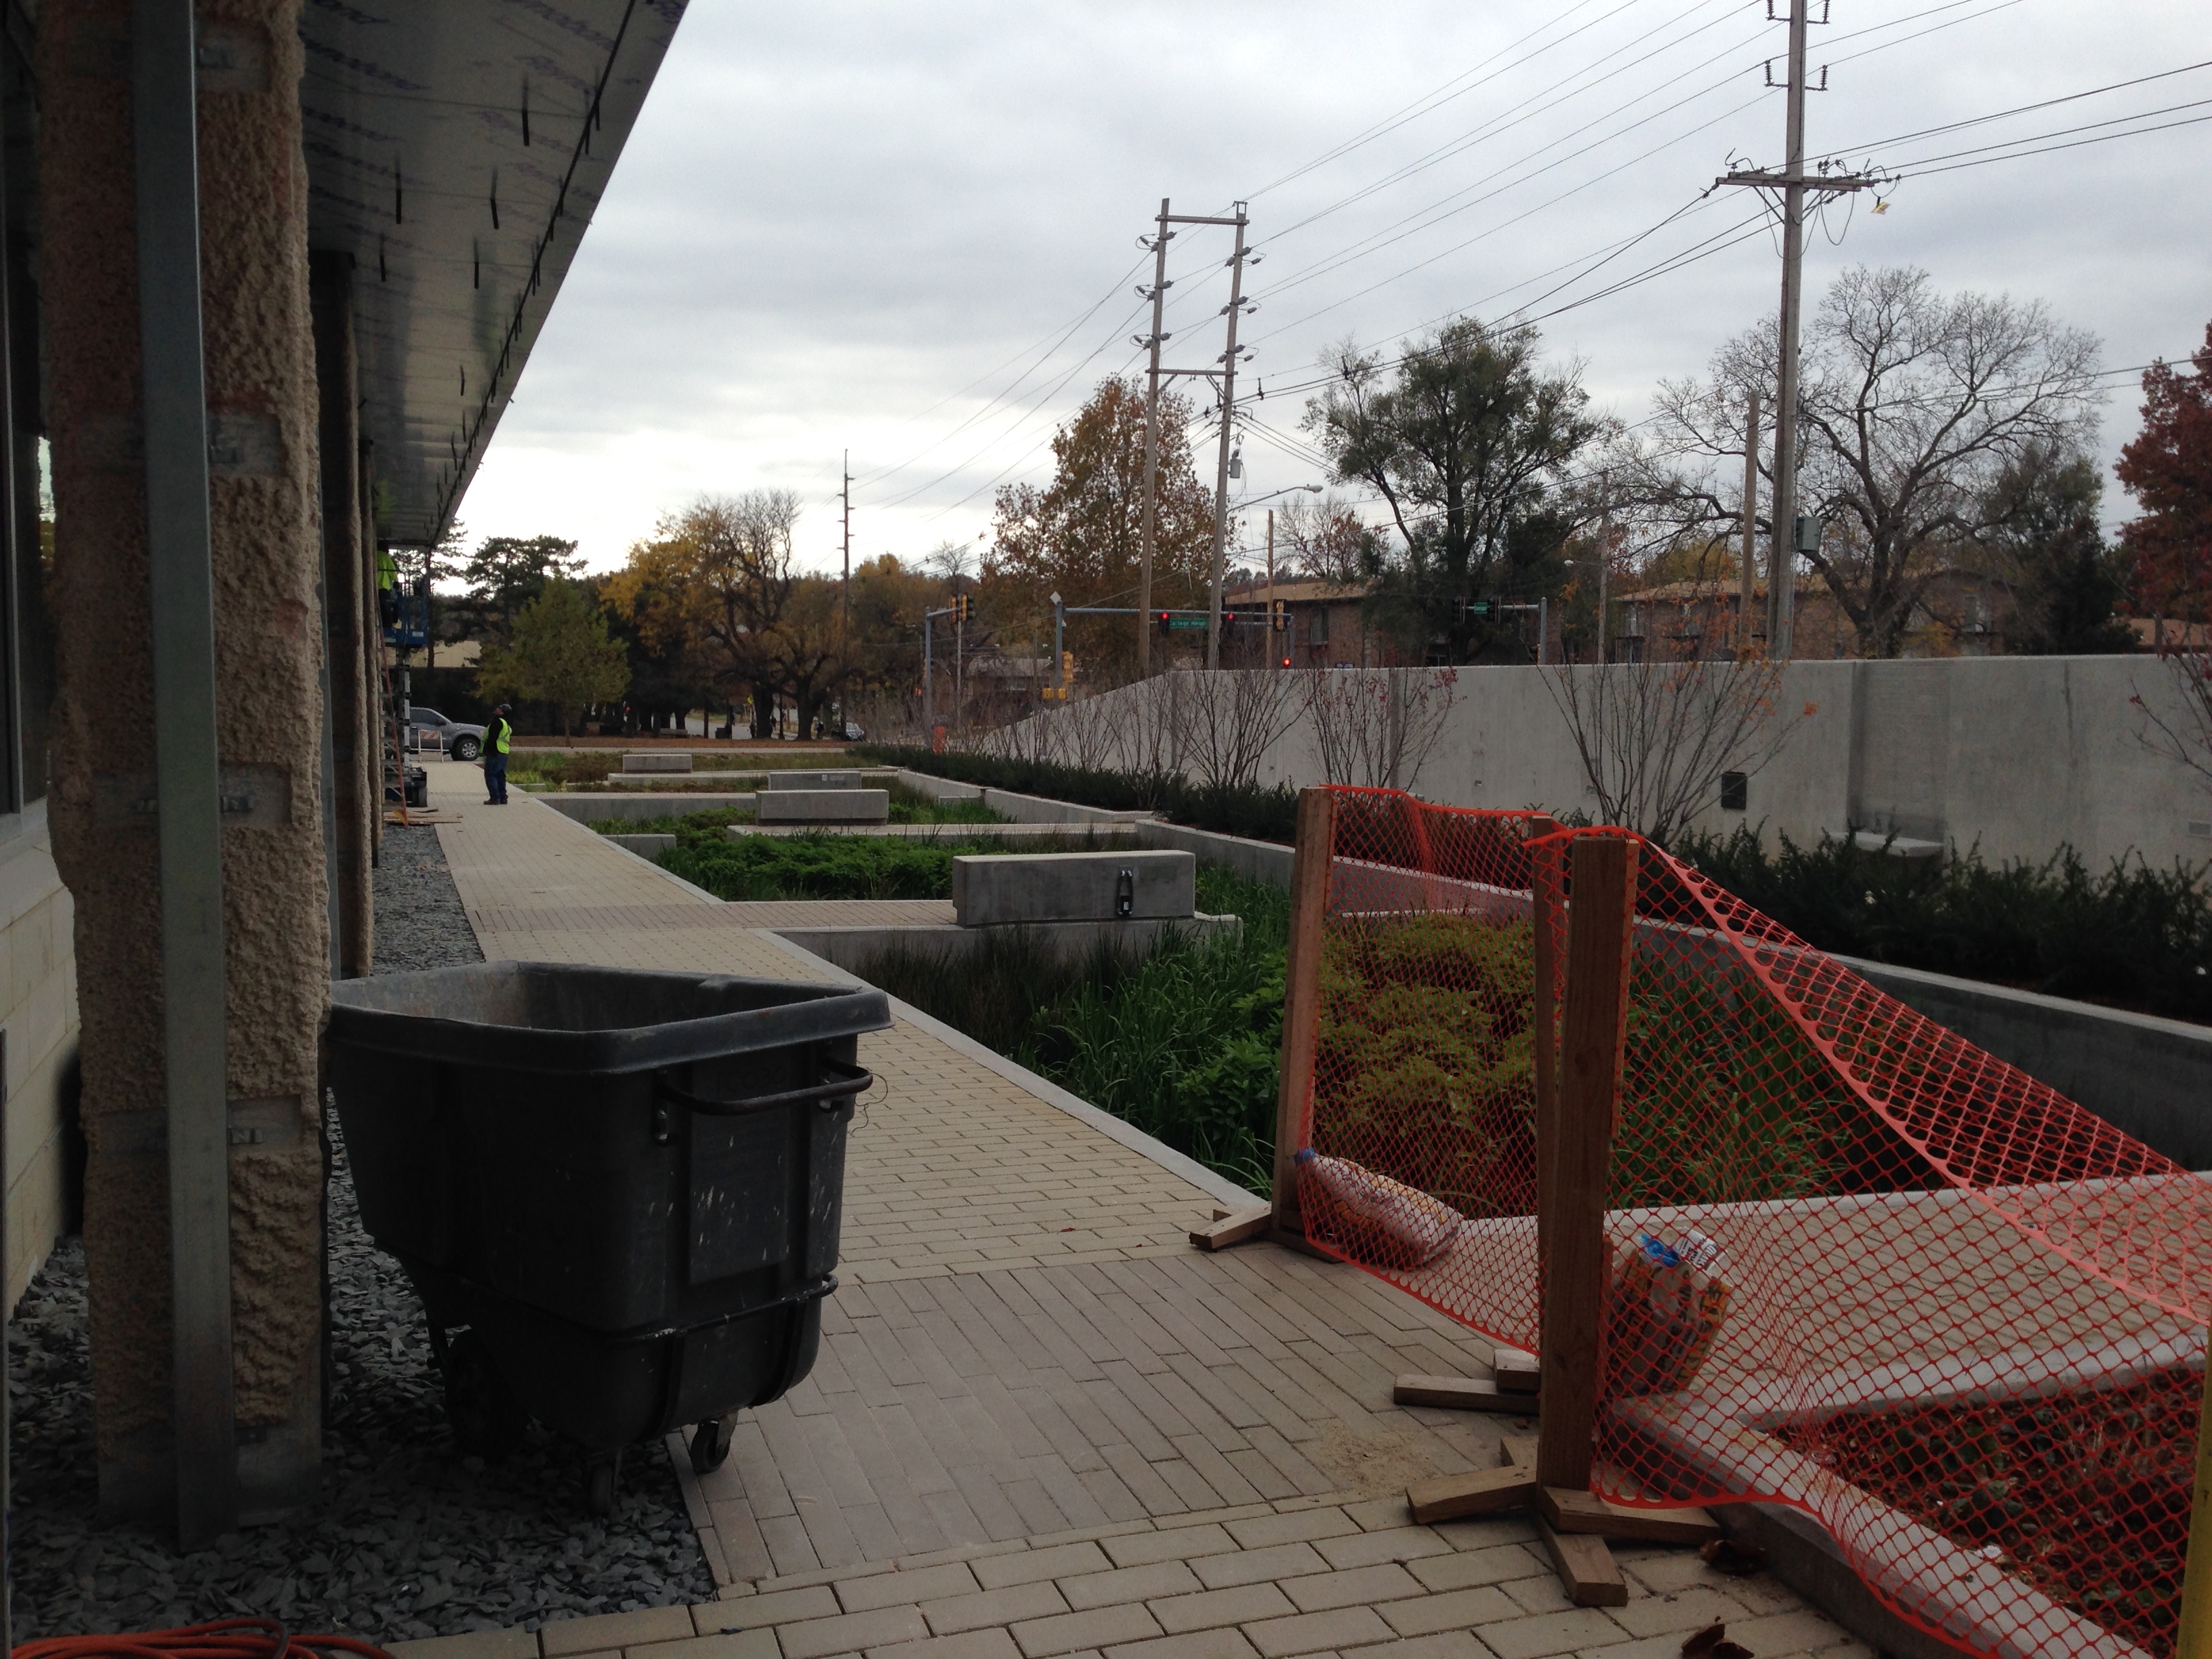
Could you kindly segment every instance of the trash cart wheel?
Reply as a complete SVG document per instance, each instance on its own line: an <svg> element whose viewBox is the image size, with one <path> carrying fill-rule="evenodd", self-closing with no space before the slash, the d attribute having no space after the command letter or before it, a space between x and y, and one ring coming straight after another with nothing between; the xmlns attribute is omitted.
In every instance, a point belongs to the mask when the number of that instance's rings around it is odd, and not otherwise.
<svg viewBox="0 0 2212 1659"><path fill-rule="evenodd" d="M734 1413L702 1422L696 1428L690 1443L690 1462L696 1473L703 1475L719 1468L726 1462L731 1447Z"/></svg>
<svg viewBox="0 0 2212 1659"><path fill-rule="evenodd" d="M603 1519L612 1516L620 1474L621 1453L617 1451L589 1455L586 1467L586 1504L587 1513L593 1517Z"/></svg>
<svg viewBox="0 0 2212 1659"><path fill-rule="evenodd" d="M445 1388L447 1413L463 1451L493 1461L502 1460L520 1449L527 1430L528 1416L491 1360L488 1346L478 1333L472 1329L461 1331L447 1346L445 1361Z"/></svg>

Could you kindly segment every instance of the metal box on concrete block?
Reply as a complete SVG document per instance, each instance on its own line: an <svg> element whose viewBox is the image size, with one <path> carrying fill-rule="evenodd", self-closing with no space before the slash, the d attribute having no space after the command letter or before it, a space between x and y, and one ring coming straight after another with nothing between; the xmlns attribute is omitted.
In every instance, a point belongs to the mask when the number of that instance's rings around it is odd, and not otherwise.
<svg viewBox="0 0 2212 1659"><path fill-rule="evenodd" d="M1194 914L1195 858L1192 854L1176 849L1091 853L969 855L952 860L955 915L962 926L975 927L1045 921L1182 919Z"/></svg>

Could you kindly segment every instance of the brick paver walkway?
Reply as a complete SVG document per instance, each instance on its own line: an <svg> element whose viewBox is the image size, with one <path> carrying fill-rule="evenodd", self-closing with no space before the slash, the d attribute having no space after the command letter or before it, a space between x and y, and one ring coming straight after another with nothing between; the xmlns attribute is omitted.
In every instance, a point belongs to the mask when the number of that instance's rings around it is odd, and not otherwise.
<svg viewBox="0 0 2212 1659"><path fill-rule="evenodd" d="M1492 1462L1512 1419L1394 1407L1389 1391L1398 1371L1480 1373L1487 1345L1370 1276L1262 1244L1209 1256L1182 1237L1218 1195L1051 1099L1054 1092L928 1021L907 1019L862 1042L861 1060L884 1080L852 1134L840 1277L815 1371L783 1400L741 1419L729 1462L700 1480L678 1461L721 1600L406 1646L406 1659L556 1659L618 1651L638 1659L1284 1659L1388 1646L1391 1659L1658 1659L1716 1618L1758 1656L1869 1654L1771 1580L1721 1578L1686 1551L1622 1549L1635 1589L1623 1609L1570 1607L1525 1521L1413 1527L1401 1493L1409 1479ZM715 904L535 801L482 808L473 768L432 766L434 799L463 816L440 836L485 955L830 979L837 971L747 924L744 907Z"/></svg>

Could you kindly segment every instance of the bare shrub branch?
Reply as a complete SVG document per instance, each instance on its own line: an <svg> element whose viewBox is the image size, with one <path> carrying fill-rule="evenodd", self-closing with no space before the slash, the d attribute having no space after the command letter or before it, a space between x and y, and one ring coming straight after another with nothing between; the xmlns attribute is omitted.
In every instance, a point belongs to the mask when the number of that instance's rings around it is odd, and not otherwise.
<svg viewBox="0 0 2212 1659"><path fill-rule="evenodd" d="M1543 670L1547 688L1569 727L1587 780L1598 798L1602 822L1637 830L1664 846L1713 795L1723 772L1757 773L1768 763L1812 707L1784 719L1777 711L1782 669L1767 660L1698 659L1580 667L1556 665Z"/></svg>
<svg viewBox="0 0 2212 1659"><path fill-rule="evenodd" d="M1303 704L1328 782L1414 789L1421 769L1441 736L1448 716L1457 698L1455 670L1317 669L1303 675Z"/></svg>

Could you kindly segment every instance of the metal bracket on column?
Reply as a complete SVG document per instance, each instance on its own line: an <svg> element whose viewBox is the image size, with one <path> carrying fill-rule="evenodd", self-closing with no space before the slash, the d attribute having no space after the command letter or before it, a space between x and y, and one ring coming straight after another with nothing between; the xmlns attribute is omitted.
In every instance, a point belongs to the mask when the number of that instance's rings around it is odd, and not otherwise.
<svg viewBox="0 0 2212 1659"><path fill-rule="evenodd" d="M175 1447L176 1510L180 1547L192 1551L235 1527L239 1513L232 1334L224 958L208 422L204 352L197 148L195 21L191 0L133 0L131 9L136 208L161 894L163 1025L173 1316L171 1423Z"/></svg>

